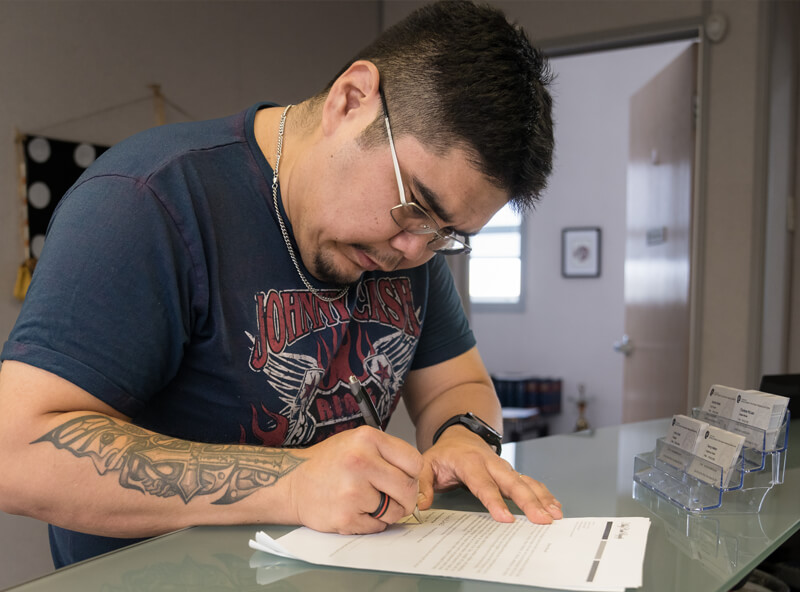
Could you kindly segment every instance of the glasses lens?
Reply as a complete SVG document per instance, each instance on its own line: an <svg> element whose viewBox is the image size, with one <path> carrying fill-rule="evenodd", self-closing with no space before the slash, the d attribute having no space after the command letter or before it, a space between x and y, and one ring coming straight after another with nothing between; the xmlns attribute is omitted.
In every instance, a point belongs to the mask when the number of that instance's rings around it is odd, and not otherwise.
<svg viewBox="0 0 800 592"><path fill-rule="evenodd" d="M446 255L454 254L467 253L471 252L471 248L467 243L465 238L458 238L454 235L444 236L438 235L433 240L428 243L428 248L434 251L442 253Z"/></svg>
<svg viewBox="0 0 800 592"><path fill-rule="evenodd" d="M413 234L431 234L439 232L439 228L435 221L423 210L417 204L411 203L397 205L392 208L390 212L396 224L404 230Z"/></svg>
<svg viewBox="0 0 800 592"><path fill-rule="evenodd" d="M434 238L428 243L428 248L434 251L449 254L469 253L471 249L466 238L441 230L435 221L422 209L417 204L411 203L396 205L390 211L392 218L399 227L408 232L419 235L435 234Z"/></svg>

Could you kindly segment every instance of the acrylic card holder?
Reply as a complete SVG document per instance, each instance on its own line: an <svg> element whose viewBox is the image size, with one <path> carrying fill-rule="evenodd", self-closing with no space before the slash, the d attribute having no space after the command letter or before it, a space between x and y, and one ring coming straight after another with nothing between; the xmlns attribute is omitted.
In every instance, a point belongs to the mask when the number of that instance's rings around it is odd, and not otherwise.
<svg viewBox="0 0 800 592"><path fill-rule="evenodd" d="M734 515L725 515L724 520L720 520L714 512L687 512L656 493L634 481L633 486L633 498L653 515L661 520L667 539L679 550L693 559L699 559L703 568L723 579L728 578L740 568L756 560L761 554L765 545L770 539L762 525L760 513L742 513Z"/></svg>
<svg viewBox="0 0 800 592"><path fill-rule="evenodd" d="M671 444L664 438L659 438L653 451L639 454L635 456L633 478L635 482L653 491L681 508L693 512L713 510L724 506L725 511L736 513L747 513L758 512L768 491L775 485L783 483L785 468L790 416L788 410L780 427L776 430L768 431L710 414L697 408L692 411L692 417L745 437L745 443L741 453L731 467L722 467Z"/></svg>

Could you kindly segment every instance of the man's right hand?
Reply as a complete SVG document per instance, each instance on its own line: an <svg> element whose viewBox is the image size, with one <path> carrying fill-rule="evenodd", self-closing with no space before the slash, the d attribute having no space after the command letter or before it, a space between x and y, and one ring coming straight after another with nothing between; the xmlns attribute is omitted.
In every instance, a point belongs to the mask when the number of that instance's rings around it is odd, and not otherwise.
<svg viewBox="0 0 800 592"><path fill-rule="evenodd" d="M293 450L293 454L306 459L289 475L292 504L298 523L320 531L348 534L362 534L379 532L414 510L418 494L418 479L424 465L421 454L407 442L370 427L364 426L339 433L305 450ZM380 505L382 491L389 497L389 509L378 519L370 516Z"/></svg>

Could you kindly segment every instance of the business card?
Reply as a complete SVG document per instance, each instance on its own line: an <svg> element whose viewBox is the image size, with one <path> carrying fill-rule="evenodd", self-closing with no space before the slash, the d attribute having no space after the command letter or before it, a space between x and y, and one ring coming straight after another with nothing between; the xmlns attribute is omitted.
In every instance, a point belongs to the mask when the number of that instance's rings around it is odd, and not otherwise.
<svg viewBox="0 0 800 592"><path fill-rule="evenodd" d="M745 446L761 451L774 449L780 427L784 418L789 398L756 391L742 391L737 397L733 419L739 424L753 428L749 429L739 425L734 431L745 436L746 440Z"/></svg>
<svg viewBox="0 0 800 592"><path fill-rule="evenodd" d="M737 398L741 391L733 388L720 385L713 385L710 389L708 394L703 404L702 411L727 418L733 418Z"/></svg>
<svg viewBox="0 0 800 592"><path fill-rule="evenodd" d="M756 427L765 431L778 428L781 424L789 401L787 397L754 391L741 391L737 397L733 419L739 422Z"/></svg>
<svg viewBox="0 0 800 592"><path fill-rule="evenodd" d="M721 385L713 385L702 407L707 422L746 437L745 446L760 451L769 451L775 449L787 408L789 399L785 397L753 390L741 390ZM713 419L714 415L724 419L718 422Z"/></svg>
<svg viewBox="0 0 800 592"><path fill-rule="evenodd" d="M709 424L703 421L680 414L675 414L673 418L667 434L667 441L671 444L694 454L701 434L704 433Z"/></svg>
<svg viewBox="0 0 800 592"><path fill-rule="evenodd" d="M745 437L713 426L708 426L699 441L695 453L695 457L687 470L688 474L713 485L727 488L732 468L738 460L745 441Z"/></svg>

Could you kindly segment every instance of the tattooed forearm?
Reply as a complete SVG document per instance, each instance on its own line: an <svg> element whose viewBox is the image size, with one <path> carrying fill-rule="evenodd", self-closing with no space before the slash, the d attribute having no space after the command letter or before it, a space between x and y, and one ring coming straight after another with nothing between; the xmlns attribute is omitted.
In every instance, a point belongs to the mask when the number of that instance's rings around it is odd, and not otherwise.
<svg viewBox="0 0 800 592"><path fill-rule="evenodd" d="M271 486L305 460L285 450L257 449L248 446L195 443L152 433L133 425L98 415L88 415L73 419L57 427L32 443L49 442L59 449L67 450L75 456L90 458L99 474L118 472L120 486L160 497L180 496L186 504L195 496L223 493L213 504L230 504L246 497L258 489Z"/></svg>

